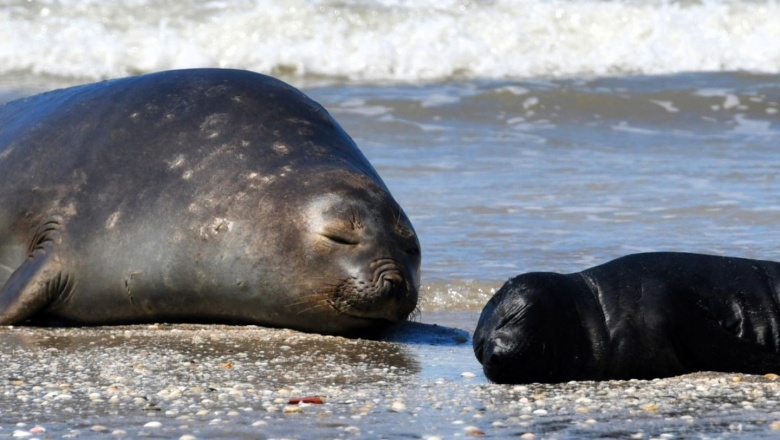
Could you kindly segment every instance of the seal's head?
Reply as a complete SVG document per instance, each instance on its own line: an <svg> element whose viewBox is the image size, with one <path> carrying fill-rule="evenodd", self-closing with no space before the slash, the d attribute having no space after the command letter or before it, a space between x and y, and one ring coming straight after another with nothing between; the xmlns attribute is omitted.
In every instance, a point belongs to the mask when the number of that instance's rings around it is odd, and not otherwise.
<svg viewBox="0 0 780 440"><path fill-rule="evenodd" d="M410 221L384 185L367 176L342 170L331 170L306 178L306 184L282 189L275 197L278 210L287 210L288 214L276 216L289 224L264 229L278 234L265 242L278 248L271 254L264 248L263 255L287 256L279 270L284 272L286 279L278 283L287 287L278 313L287 315L288 322L284 326L323 333L350 334L368 329L379 329L391 323L404 320L416 309L420 276L421 251L419 241ZM287 205L279 205L277 200L286 200Z"/></svg>
<svg viewBox="0 0 780 440"><path fill-rule="evenodd" d="M406 319L416 306L419 283L420 249L417 237L409 221L400 208L384 210L362 198L357 198L346 195L329 193L312 201L307 209L308 229L308 242L312 263L335 266L330 278L323 283L315 283L312 299L326 304L339 314L358 319L396 321Z"/></svg>
<svg viewBox="0 0 780 440"><path fill-rule="evenodd" d="M508 281L491 299L482 311L473 340L474 351L483 368L485 374L491 381L502 383L559 382L577 378L577 371L587 359L587 341L571 294L572 282L566 276L552 273L527 273Z"/></svg>

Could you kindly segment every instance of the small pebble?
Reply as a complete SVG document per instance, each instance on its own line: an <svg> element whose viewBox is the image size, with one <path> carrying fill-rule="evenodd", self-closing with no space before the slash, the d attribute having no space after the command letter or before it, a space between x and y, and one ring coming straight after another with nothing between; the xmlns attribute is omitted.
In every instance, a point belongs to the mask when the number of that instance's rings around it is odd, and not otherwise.
<svg viewBox="0 0 780 440"><path fill-rule="evenodd" d="M461 376L465 378L474 378L476 375L474 373L470 372L465 372L461 373Z"/></svg>
<svg viewBox="0 0 780 440"><path fill-rule="evenodd" d="M162 423L158 421L152 421L142 425L146 428L158 428L162 427Z"/></svg>
<svg viewBox="0 0 780 440"><path fill-rule="evenodd" d="M105 426L101 425L95 425L91 427L90 430L94 432L107 432L108 430L109 429Z"/></svg>
<svg viewBox="0 0 780 440"><path fill-rule="evenodd" d="M535 434L529 432L521 435L520 438L528 440L533 439L535 438Z"/></svg>
<svg viewBox="0 0 780 440"><path fill-rule="evenodd" d="M392 411L397 412L401 412L406 410L406 406L404 403L396 401L397 402L393 402L390 408Z"/></svg>
<svg viewBox="0 0 780 440"><path fill-rule="evenodd" d="M192 435L188 434L186 434L179 437L179 440L196 440L196 437Z"/></svg>
<svg viewBox="0 0 780 440"><path fill-rule="evenodd" d="M303 409L299 406L288 405L283 408L283 412L288 414L295 413L301 413Z"/></svg>
<svg viewBox="0 0 780 440"><path fill-rule="evenodd" d="M471 426L466 426L468 427L464 427L464 431L470 436L475 437L480 437L485 436L485 432L478 428L479 427Z"/></svg>

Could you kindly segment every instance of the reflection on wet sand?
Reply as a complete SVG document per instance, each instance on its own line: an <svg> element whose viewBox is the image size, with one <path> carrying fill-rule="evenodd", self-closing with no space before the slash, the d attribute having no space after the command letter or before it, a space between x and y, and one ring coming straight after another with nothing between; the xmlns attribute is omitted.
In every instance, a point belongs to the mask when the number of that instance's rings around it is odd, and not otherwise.
<svg viewBox="0 0 780 440"><path fill-rule="evenodd" d="M419 363L409 349L398 343L386 341L404 339L403 331L396 330L383 341L334 337L283 330L248 327L194 325L154 325L148 326L97 327L91 328L33 328L23 327L4 330L0 339L0 350L6 353L26 353L30 355L50 353L73 355L88 355L92 352L119 352L125 354L156 352L165 353L167 358L182 359L186 371L202 370L208 366L220 366L227 370L242 370L247 377L254 373L264 376L260 381L266 386L277 386L305 378L308 385L341 385L345 383L372 383L394 377L401 377L420 372ZM409 323L415 328L415 340L421 340L420 324ZM348 374L344 369L361 374Z"/></svg>

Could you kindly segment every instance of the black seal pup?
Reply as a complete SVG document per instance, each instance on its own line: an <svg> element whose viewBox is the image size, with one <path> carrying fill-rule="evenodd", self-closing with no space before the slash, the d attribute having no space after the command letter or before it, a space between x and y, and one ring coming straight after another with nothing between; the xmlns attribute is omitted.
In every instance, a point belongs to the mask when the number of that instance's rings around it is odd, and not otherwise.
<svg viewBox="0 0 780 440"><path fill-rule="evenodd" d="M657 252L629 255L577 273L563 274L540 272L523 274L509 281L496 293L483 310L473 340L475 353L489 379L501 383L558 382L573 380L645 379L665 377L698 371L715 371L760 374L780 371L780 263L747 259L686 253Z"/></svg>

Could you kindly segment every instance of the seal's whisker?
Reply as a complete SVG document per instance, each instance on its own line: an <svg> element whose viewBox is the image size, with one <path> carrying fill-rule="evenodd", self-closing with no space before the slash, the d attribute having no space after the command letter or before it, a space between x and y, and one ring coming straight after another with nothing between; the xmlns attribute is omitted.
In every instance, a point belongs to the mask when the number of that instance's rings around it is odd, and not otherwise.
<svg viewBox="0 0 780 440"><path fill-rule="evenodd" d="M415 307L413 311L407 316L407 321L416 322L420 322L421 315L421 311L419 307Z"/></svg>
<svg viewBox="0 0 780 440"><path fill-rule="evenodd" d="M326 307L333 307L326 301L322 301L316 304L315 304L310 307L305 308L298 311L296 312L299 314L305 313L314 310Z"/></svg>
<svg viewBox="0 0 780 440"><path fill-rule="evenodd" d="M327 301L330 295L324 294L312 294L312 295L299 299L301 300L288 302L286 305L290 307L309 304L315 302L323 301Z"/></svg>
<svg viewBox="0 0 780 440"><path fill-rule="evenodd" d="M345 282L337 279L322 277L317 278L313 278L307 281L308 282L292 283L289 285L298 287L305 286L310 286L315 285L320 286L331 287L335 288L339 286Z"/></svg>

